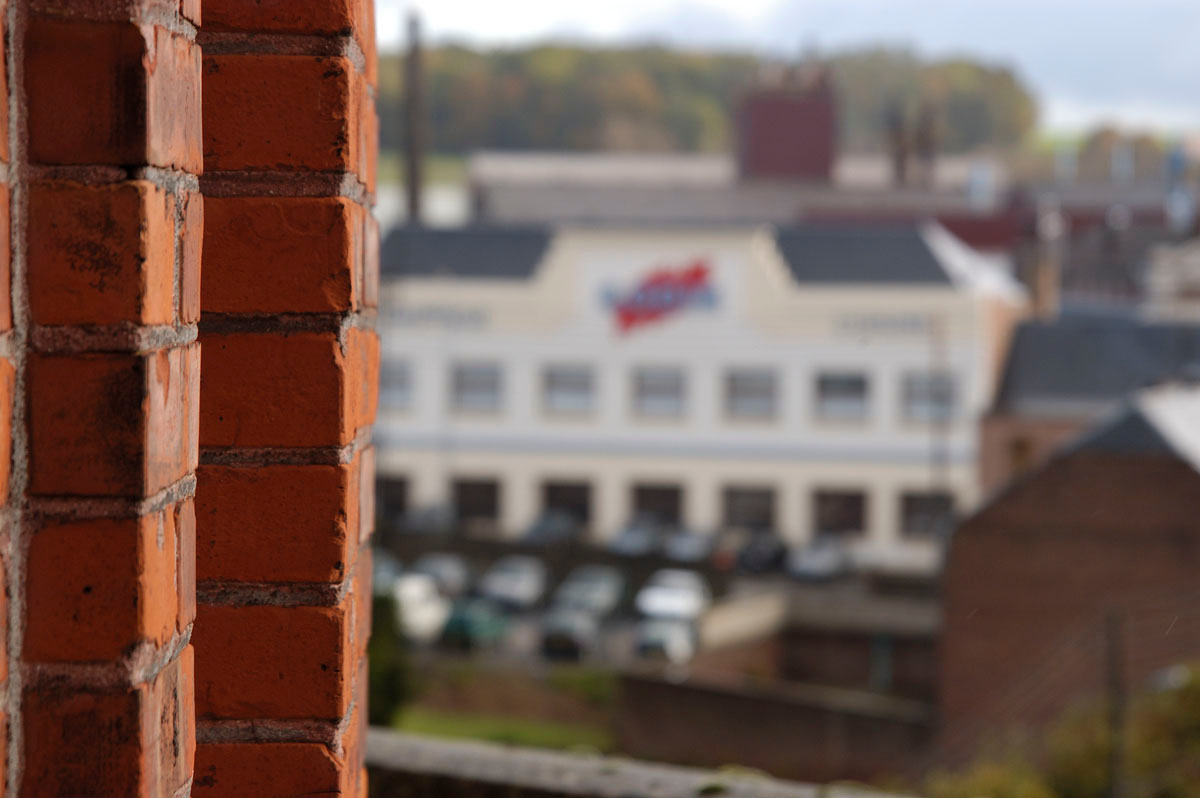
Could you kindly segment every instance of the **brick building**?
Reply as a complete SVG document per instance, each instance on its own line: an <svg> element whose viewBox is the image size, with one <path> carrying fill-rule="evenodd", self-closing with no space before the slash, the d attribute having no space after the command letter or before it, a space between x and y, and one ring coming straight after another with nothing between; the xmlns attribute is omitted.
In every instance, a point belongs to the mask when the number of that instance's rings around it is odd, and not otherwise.
<svg viewBox="0 0 1200 798"><path fill-rule="evenodd" d="M1105 690L1107 664L1117 657L1130 689L1135 689L1157 669L1200 656L1200 606L1194 589L1200 574L1200 522L1194 510L1200 487L1200 389L1185 385L1166 385L1140 392L1130 404L1004 490L956 531L949 546L944 580L944 621L941 658L940 723L943 744L967 749L979 734L1052 720L1074 700ZM1124 628L1116 639L1106 625L1115 618Z"/></svg>
<svg viewBox="0 0 1200 798"><path fill-rule="evenodd" d="M374 33L370 0L264 0L11 0L1 3L5 68L0 71L0 215L6 233L0 237L0 547L5 655L0 660L0 792L6 795L353 795L365 790L362 762L372 512L373 457L369 444L377 378L375 229L371 220L376 146Z"/></svg>
<svg viewBox="0 0 1200 798"><path fill-rule="evenodd" d="M1054 320L1029 320L1017 326L998 385L995 402L982 421L980 433L979 470L984 495L999 490L1014 478L1043 462L1053 452L1120 407L1129 394L1200 362L1200 326L1180 323L1145 322L1131 316L1108 313L1069 312Z"/></svg>

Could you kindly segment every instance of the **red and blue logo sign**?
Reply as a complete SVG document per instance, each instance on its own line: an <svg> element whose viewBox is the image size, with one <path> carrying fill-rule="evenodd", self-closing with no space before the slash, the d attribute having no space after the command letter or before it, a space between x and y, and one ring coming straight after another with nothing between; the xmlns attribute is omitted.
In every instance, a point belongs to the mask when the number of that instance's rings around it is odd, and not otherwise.
<svg viewBox="0 0 1200 798"><path fill-rule="evenodd" d="M682 268L661 268L650 272L633 288L623 291L610 289L605 295L605 301L612 311L619 332L626 333L638 327L660 322L686 309L712 309L718 304L716 294L712 281L712 266L706 259L697 259Z"/></svg>

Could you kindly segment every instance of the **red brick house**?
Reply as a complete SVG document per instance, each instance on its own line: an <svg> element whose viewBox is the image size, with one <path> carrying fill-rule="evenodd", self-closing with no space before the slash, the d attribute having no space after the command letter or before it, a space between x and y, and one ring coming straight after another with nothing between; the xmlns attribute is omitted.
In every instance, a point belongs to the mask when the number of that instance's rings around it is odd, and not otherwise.
<svg viewBox="0 0 1200 798"><path fill-rule="evenodd" d="M1195 509L1200 490L1200 388L1183 385L1166 385L1137 393L1128 405L1012 484L958 528L949 546L944 577L944 626L941 654L940 724L943 742L995 731L1004 723L1039 723L1052 718L1074 699L1103 689L1105 670L1105 622L1113 616L1122 619L1121 660L1131 687L1158 668L1200 654L1200 606L1193 595L1200 580L1200 516Z"/></svg>

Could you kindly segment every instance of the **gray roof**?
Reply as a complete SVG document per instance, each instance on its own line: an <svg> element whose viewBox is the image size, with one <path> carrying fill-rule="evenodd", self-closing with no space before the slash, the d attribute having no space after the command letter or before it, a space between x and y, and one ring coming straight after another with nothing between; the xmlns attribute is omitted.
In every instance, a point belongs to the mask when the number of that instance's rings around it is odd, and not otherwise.
<svg viewBox="0 0 1200 798"><path fill-rule="evenodd" d="M1018 326L1009 353L996 402L996 411L1030 416L1090 416L1113 409L1127 394L1173 376L1200 359L1200 326L1183 324L1151 324L1123 316L1102 314L1083 316L1065 316L1053 322L1029 321Z"/></svg>
<svg viewBox="0 0 1200 798"><path fill-rule="evenodd" d="M385 276L405 277L445 275L459 277L503 279L525 279L530 278L543 257L551 239L551 231L543 227L476 227L456 229L433 229L414 227L397 227L386 237L381 250L381 268Z"/></svg>
<svg viewBox="0 0 1200 798"><path fill-rule="evenodd" d="M780 230L776 234L777 245L794 278L800 283L951 284L950 278L916 225L865 227L861 225L847 226L808 225Z"/></svg>
<svg viewBox="0 0 1200 798"><path fill-rule="evenodd" d="M819 225L784 228L775 232L778 250L798 283L847 283L951 285L950 277L924 239L918 224L877 226ZM553 232L547 227L483 227L444 229L397 227L384 240L381 255L383 275L398 277L427 277L442 274L464 278L525 279L532 276L547 250Z"/></svg>
<svg viewBox="0 0 1200 798"><path fill-rule="evenodd" d="M1133 455L1162 454L1175 455L1177 450L1164 436L1162 432L1135 406L1131 406L1109 422L1101 425L1082 438L1071 448L1076 451L1098 451L1114 454Z"/></svg>

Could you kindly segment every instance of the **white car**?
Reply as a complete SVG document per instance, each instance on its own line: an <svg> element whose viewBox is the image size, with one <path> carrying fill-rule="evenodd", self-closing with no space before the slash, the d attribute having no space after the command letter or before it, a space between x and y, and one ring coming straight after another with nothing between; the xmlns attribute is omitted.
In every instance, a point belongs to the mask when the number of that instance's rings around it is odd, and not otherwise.
<svg viewBox="0 0 1200 798"><path fill-rule="evenodd" d="M695 621L707 610L711 602L711 592L703 577L695 571L680 569L663 569L654 573L638 593L635 600L636 609L646 618L671 619Z"/></svg>
<svg viewBox="0 0 1200 798"><path fill-rule="evenodd" d="M392 589L398 612L398 629L406 638L418 643L430 643L439 636L451 611L451 603L439 591L436 581L430 575L410 572L399 575L394 582Z"/></svg>
<svg viewBox="0 0 1200 798"><path fill-rule="evenodd" d="M478 586L478 591L480 595L508 609L528 610L540 601L546 589L546 571L544 565L534 557L519 555L509 555L502 558L489 568L480 580Z"/></svg>

